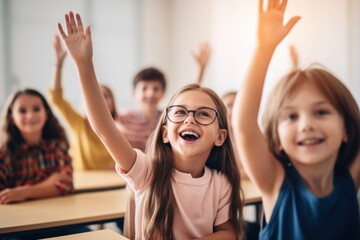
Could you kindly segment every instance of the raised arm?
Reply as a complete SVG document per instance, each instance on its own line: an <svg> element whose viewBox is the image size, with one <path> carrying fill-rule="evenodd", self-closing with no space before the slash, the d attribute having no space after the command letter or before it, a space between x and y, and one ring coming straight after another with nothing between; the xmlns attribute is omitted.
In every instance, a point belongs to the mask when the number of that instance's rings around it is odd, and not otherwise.
<svg viewBox="0 0 360 240"><path fill-rule="evenodd" d="M55 92L59 92L62 88L61 80L62 78L62 69L64 60L66 56L66 51L62 46L60 42L60 39L58 35L56 35L54 39L54 43L53 43L55 54L55 62L54 71L53 76L54 74L53 81L53 91Z"/></svg>
<svg viewBox="0 0 360 240"><path fill-rule="evenodd" d="M202 85L203 81L204 72L205 72L211 54L211 50L210 46L208 42L203 42L199 44L199 47L198 52L196 52L192 51L191 53L198 66L198 71L197 76L195 79L195 83Z"/></svg>
<svg viewBox="0 0 360 240"><path fill-rule="evenodd" d="M268 5L264 11L263 4L263 0L260 0L259 7L259 14L257 36L257 44L245 80L236 97L233 109L232 121L237 150L244 167L250 178L259 188L263 195L275 193L279 188L284 176L284 172L279 162L269 152L265 138L258 125L258 121L259 109L262 98L262 93L265 79L268 67L273 54L277 46L288 33L300 18L296 16L292 18L283 26L283 18L287 3L287 0L269 0Z"/></svg>
<svg viewBox="0 0 360 240"><path fill-rule="evenodd" d="M96 77L95 71L92 58L93 57L91 33L89 27L84 30L80 15L76 13L76 21L74 14L71 12L65 15L67 34L64 31L61 24L58 24L59 31L64 41L69 54L70 54L76 65L77 69L88 118L91 125L94 131L102 141L113 158L125 172L129 171L133 165L136 156L135 152L121 132L116 126L100 90Z"/></svg>

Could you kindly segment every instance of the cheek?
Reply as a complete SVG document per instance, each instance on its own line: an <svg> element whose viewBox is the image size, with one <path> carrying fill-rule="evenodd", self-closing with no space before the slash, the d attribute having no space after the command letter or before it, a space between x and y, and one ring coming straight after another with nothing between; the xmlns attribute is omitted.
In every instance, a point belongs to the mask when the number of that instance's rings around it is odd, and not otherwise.
<svg viewBox="0 0 360 240"><path fill-rule="evenodd" d="M286 126L283 124L279 124L277 128L278 129L277 132L278 138L280 146L281 146L285 143L289 141L290 133L290 129Z"/></svg>

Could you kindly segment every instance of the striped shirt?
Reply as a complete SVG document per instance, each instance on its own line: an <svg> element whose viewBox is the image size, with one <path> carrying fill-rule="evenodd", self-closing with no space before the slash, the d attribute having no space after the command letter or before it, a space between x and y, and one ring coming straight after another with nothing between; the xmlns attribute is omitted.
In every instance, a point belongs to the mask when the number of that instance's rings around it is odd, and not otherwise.
<svg viewBox="0 0 360 240"><path fill-rule="evenodd" d="M133 110L122 113L116 119L119 128L125 136L133 148L136 148L142 151L145 151L147 141L150 135L155 129L159 120L161 115L161 111L159 111L153 119L146 119L144 115L138 110Z"/></svg>
<svg viewBox="0 0 360 240"><path fill-rule="evenodd" d="M74 189L72 179L72 171L71 158L68 153L68 149L65 143L55 140L50 140L48 141L42 141L38 144L34 145L25 144L20 147L21 153L19 159L9 159L4 151L0 150L0 191L4 189L27 185L33 185L42 182L56 172L64 171L70 176L69 180L63 180L55 183L55 186L62 195L74 192Z"/></svg>

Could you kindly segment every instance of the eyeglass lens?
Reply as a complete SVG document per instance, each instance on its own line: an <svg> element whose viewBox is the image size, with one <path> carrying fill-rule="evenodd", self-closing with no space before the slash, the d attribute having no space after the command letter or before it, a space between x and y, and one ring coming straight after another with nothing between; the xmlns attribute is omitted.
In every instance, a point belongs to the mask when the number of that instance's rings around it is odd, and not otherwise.
<svg viewBox="0 0 360 240"><path fill-rule="evenodd" d="M216 110L213 109L208 107L203 107L196 110L188 110L184 107L175 105L170 107L169 106L167 114L170 121L177 123L182 122L188 117L189 113L193 112L195 120L199 123L205 125L211 124L216 118L216 114L217 114Z"/></svg>

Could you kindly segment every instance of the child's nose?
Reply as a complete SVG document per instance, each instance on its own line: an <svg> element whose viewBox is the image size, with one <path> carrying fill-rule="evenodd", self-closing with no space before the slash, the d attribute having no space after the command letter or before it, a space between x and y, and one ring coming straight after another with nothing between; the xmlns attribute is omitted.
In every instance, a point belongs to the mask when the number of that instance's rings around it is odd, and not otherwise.
<svg viewBox="0 0 360 240"><path fill-rule="evenodd" d="M189 113L184 122L185 123L191 123L195 124L196 123L195 116L193 112L189 112Z"/></svg>
<svg viewBox="0 0 360 240"><path fill-rule="evenodd" d="M310 116L302 116L300 119L300 130L303 131L311 131L315 129L315 123L314 119Z"/></svg>

